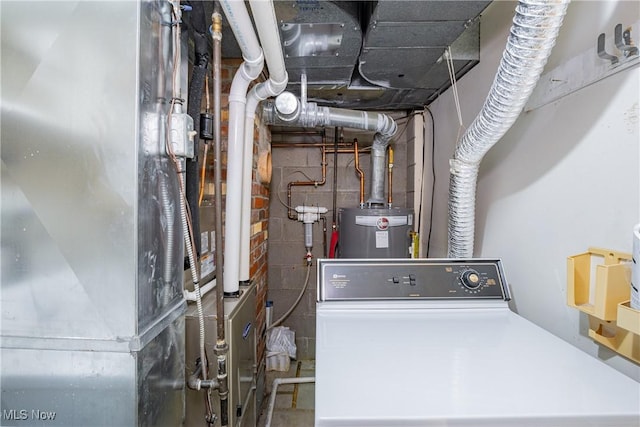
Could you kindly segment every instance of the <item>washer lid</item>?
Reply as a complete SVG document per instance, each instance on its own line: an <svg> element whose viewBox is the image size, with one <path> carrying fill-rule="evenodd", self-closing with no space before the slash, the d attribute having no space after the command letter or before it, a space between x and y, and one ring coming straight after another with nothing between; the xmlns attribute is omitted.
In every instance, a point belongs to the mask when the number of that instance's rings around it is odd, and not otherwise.
<svg viewBox="0 0 640 427"><path fill-rule="evenodd" d="M331 303L318 304L317 318L315 426L423 426L427 425L468 426L638 426L640 421L640 387L636 382L505 308L459 308L386 310L382 309L360 310L331 308Z"/></svg>

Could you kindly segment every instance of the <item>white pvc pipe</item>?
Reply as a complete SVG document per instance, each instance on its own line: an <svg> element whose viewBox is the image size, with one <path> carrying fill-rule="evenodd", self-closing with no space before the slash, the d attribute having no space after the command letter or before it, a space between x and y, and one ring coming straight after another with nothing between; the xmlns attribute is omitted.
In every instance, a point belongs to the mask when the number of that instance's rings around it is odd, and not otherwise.
<svg viewBox="0 0 640 427"><path fill-rule="evenodd" d="M229 96L229 126L227 164L226 219L225 227L224 270L224 292L228 294L236 294L239 290L239 273L242 197L242 171L244 151L243 143L244 137L244 116L247 90L250 83L258 77L263 67L263 54L246 8L242 0L222 0L220 3L243 54L244 61L234 76Z"/></svg>
<svg viewBox="0 0 640 427"><path fill-rule="evenodd" d="M242 195L240 249L239 281L250 281L250 256L252 193L253 152L255 113L259 102L273 96L280 94L286 87L288 79L284 61L284 56L281 45L274 5L272 0L251 0L250 4L256 27L262 46L270 74L268 80L253 87L248 96L245 111L244 138L244 154L242 178Z"/></svg>
<svg viewBox="0 0 640 427"><path fill-rule="evenodd" d="M211 290L215 288L217 283L216 279L212 280L205 285L200 288L200 296L202 297ZM185 289L183 292L184 299L191 302L197 301L197 293L194 291L189 291Z"/></svg>
<svg viewBox="0 0 640 427"><path fill-rule="evenodd" d="M270 427L274 409L275 405L277 389L280 384L290 384L311 383L315 382L315 377L295 377L293 378L275 378L272 384L272 388L269 400L266 419L265 422L265 427Z"/></svg>
<svg viewBox="0 0 640 427"><path fill-rule="evenodd" d="M269 80L265 85L269 96L275 96L284 90L288 81L288 76L286 71L282 46L278 29L278 22L275 11L274 5L272 0L250 0L250 5L254 18L257 31L269 70L270 76Z"/></svg>

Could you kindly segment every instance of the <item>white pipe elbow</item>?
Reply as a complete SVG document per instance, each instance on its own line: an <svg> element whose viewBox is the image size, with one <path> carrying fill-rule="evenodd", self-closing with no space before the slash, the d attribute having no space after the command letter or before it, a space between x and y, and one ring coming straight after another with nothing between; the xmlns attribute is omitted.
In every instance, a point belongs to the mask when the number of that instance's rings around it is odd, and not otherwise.
<svg viewBox="0 0 640 427"><path fill-rule="evenodd" d="M200 288L200 293L201 299L208 292L216 287L216 279L212 280L205 285ZM197 292L193 291L189 291L185 289L183 291L183 295L186 301L192 302L197 301Z"/></svg>
<svg viewBox="0 0 640 427"><path fill-rule="evenodd" d="M272 75L267 83L268 89L270 93L270 96L277 96L285 90L288 83L288 74L285 70L283 80L279 81L274 80Z"/></svg>

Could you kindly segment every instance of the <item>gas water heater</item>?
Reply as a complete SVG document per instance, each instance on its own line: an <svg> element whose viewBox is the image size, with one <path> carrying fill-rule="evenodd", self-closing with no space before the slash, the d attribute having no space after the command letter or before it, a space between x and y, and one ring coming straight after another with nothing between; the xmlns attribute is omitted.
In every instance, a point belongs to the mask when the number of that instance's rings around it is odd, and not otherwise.
<svg viewBox="0 0 640 427"><path fill-rule="evenodd" d="M339 210L339 225L338 258L410 258L411 236L413 225L413 210L405 208L379 208L363 209L357 207L353 208L343 208Z"/></svg>

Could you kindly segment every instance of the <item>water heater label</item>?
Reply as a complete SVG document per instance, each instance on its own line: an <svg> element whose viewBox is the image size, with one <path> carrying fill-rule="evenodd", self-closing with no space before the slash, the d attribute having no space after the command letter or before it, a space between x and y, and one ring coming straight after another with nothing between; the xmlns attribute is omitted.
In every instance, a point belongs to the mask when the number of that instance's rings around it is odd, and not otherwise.
<svg viewBox="0 0 640 427"><path fill-rule="evenodd" d="M388 248L389 246L389 236L388 238L389 232L387 231L376 231L376 248Z"/></svg>
<svg viewBox="0 0 640 427"><path fill-rule="evenodd" d="M379 229L384 230L389 227L400 226L410 224L407 216L364 216L355 216L355 224L358 225L376 227Z"/></svg>

